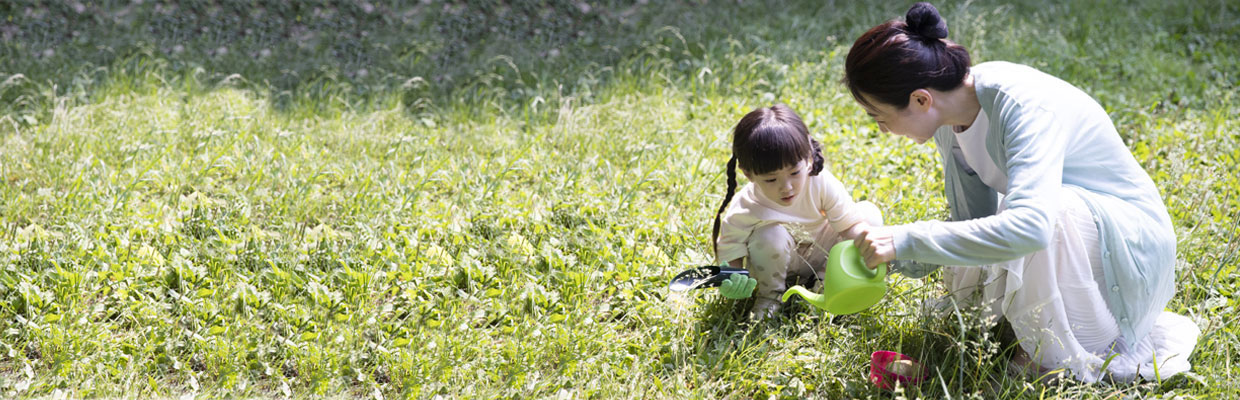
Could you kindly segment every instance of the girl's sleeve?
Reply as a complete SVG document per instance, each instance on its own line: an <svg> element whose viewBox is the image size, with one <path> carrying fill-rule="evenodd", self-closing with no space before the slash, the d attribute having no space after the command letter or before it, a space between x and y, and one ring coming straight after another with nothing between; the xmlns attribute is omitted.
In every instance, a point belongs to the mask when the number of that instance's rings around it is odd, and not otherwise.
<svg viewBox="0 0 1240 400"><path fill-rule="evenodd" d="M718 262L727 262L747 256L748 252L747 241L759 221L748 212L747 208L740 199L734 199L733 203L729 205L721 219L720 230L716 243Z"/></svg>
<svg viewBox="0 0 1240 400"><path fill-rule="evenodd" d="M832 173L825 169L818 174L820 182L818 194L821 206L821 210L835 232L843 232L857 223L865 220L865 216L861 212L845 187Z"/></svg>
<svg viewBox="0 0 1240 400"><path fill-rule="evenodd" d="M1069 133L1059 123L1054 114L1040 107L1026 107L1012 99L1001 95L996 100L997 117L1004 132L1003 147L1007 157L1008 193L1004 199L1006 210L998 214L962 221L926 221L893 227L897 259L944 265L984 265L1015 259L1045 248L1050 244L1058 209L1057 198L1061 190L1066 138Z"/></svg>

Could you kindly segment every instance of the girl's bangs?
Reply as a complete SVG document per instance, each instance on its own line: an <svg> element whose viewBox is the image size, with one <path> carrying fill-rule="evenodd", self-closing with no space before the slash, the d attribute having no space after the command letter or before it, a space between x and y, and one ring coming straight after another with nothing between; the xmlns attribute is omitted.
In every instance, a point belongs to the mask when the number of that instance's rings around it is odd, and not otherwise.
<svg viewBox="0 0 1240 400"><path fill-rule="evenodd" d="M804 132L798 132L793 127L782 124L764 124L753 131L744 145L740 147L736 153L738 163L740 168L753 174L768 174L792 166L810 157L812 153L812 146Z"/></svg>

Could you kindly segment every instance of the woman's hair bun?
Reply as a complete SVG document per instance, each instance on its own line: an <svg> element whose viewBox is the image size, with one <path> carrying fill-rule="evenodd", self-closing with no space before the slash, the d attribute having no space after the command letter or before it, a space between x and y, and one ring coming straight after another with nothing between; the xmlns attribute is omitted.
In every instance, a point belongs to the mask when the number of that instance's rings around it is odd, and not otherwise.
<svg viewBox="0 0 1240 400"><path fill-rule="evenodd" d="M908 11L906 15L906 22L909 31L930 40L946 38L948 35L948 29L946 24L935 7L929 3L925 2L917 2Z"/></svg>

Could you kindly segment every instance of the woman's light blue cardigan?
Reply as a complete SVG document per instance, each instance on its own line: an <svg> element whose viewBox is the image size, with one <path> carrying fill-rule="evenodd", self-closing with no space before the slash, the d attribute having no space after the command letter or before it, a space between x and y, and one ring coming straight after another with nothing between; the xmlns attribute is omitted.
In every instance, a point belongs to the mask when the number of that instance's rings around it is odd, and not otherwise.
<svg viewBox="0 0 1240 400"><path fill-rule="evenodd" d="M1098 227L1105 283L1104 297L1120 328L1124 344L1129 348L1149 333L1159 313L1174 294L1176 240L1171 221L1157 188L1123 143L1108 115L1097 102L1075 86L1027 66L1004 62L988 62L971 67L977 97L990 119L986 150L1008 179L1005 211L996 215L998 196L952 154L956 138L950 127L942 127L935 133L935 141L942 158L951 221L925 221L895 227L896 265L905 276L923 277L941 265L986 265L1022 257L1049 246L1058 212L1058 193L1065 189L1078 193L1088 206Z"/></svg>

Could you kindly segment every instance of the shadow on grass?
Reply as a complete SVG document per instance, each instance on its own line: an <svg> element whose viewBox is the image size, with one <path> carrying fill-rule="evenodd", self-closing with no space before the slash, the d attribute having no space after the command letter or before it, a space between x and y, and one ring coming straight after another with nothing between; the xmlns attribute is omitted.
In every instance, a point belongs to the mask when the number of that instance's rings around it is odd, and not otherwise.
<svg viewBox="0 0 1240 400"><path fill-rule="evenodd" d="M639 16L653 12L627 2L530 1L262 2L228 0L135 2L114 0L95 2L3 2L0 11L0 115L46 117L59 98L85 104L113 85L132 90L156 83L200 91L226 85L262 92L279 111L308 107L311 112L328 112L342 109L388 107L394 100L413 113L440 111L461 103L475 105L527 96L538 87L566 80L556 75L586 67L567 55L592 53L589 62L595 67L615 62L636 35L622 33Z"/></svg>
<svg viewBox="0 0 1240 400"><path fill-rule="evenodd" d="M224 0L138 2L108 0L97 2L3 2L0 7L0 114L25 125L45 121L58 102L88 103L113 86L134 89L155 84L202 91L228 84L264 94L277 110L329 114L346 110L400 107L414 115L429 116L456 113L472 117L494 113L555 113L556 96L585 102L614 85L673 86L693 92L703 89L746 98L771 94L778 100L799 89L788 78L787 66L800 62L829 62L834 74L852 39L871 25L902 15L907 4L793 2L774 7L756 2L692 2L665 4L626 1L526 0L367 2L324 1L283 3ZM964 0L935 3L960 27L952 32L982 60L999 59L1030 63L1071 81L1099 85L1093 95L1145 102L1148 96L1172 105L1198 105L1238 84L1237 49L1227 44L1240 30L1233 18L1240 5L1206 0L1172 4L1138 0L1122 9L1028 0L1001 5L976 5ZM989 28L1006 37L991 44ZM836 82L832 76L813 81Z"/></svg>

